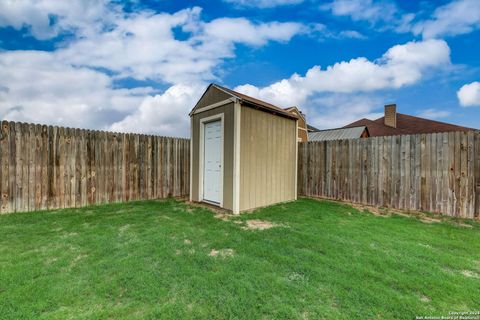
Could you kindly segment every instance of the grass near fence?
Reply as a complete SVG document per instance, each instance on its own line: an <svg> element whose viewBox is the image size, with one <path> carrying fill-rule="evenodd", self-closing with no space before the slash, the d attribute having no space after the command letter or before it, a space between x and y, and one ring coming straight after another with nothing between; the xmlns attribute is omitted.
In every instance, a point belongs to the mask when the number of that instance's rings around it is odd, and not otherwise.
<svg viewBox="0 0 480 320"><path fill-rule="evenodd" d="M472 311L479 308L478 294L480 290L480 226L475 222L438 222L427 218L422 220L396 215L385 217L359 211L349 206L331 202L302 199L296 202L274 206L234 218L218 216L203 208L191 207L174 200L136 202L47 212L16 214L0 217L0 317L8 319L33 319L122 318L221 319L230 318L253 319L316 319L320 318L365 319L413 318L417 315L447 315L452 311Z"/></svg>

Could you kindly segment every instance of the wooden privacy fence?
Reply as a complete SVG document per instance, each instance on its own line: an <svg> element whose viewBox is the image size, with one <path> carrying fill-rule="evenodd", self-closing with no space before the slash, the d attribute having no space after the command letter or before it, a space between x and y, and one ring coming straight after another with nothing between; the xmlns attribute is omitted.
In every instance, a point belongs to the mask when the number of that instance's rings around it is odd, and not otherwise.
<svg viewBox="0 0 480 320"><path fill-rule="evenodd" d="M478 218L480 210L480 132L459 132L379 137L352 140L300 143L299 148L298 177L298 191L300 195L332 198L371 205L418 211L426 211L467 218Z"/></svg>
<svg viewBox="0 0 480 320"><path fill-rule="evenodd" d="M1 125L0 138L0 177L1 213L47 209L77 207L94 204L187 195L189 191L189 153L190 145L188 139L94 131L2 121Z"/></svg>

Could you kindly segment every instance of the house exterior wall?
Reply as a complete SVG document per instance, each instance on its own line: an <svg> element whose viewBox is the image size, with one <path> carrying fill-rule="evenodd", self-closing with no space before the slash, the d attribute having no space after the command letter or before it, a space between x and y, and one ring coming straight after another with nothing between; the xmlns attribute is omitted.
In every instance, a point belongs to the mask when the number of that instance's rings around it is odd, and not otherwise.
<svg viewBox="0 0 480 320"><path fill-rule="evenodd" d="M295 115L299 118L298 121L298 141L300 142L304 142L308 141L308 133L307 124L304 118L304 115L301 114L296 107L293 107L289 109L286 109L291 113Z"/></svg>
<svg viewBox="0 0 480 320"><path fill-rule="evenodd" d="M191 197L192 201L200 201L199 194L199 173L202 168L200 168L200 133L201 119L219 114L224 113L223 161L223 207L229 210L233 210L233 170L234 148L234 102L219 107L202 112L193 114L191 119L192 141L191 149L192 155L191 159L192 163L191 168L192 172L191 181ZM209 103L204 106L228 99L219 95L215 98L209 97Z"/></svg>
<svg viewBox="0 0 480 320"><path fill-rule="evenodd" d="M297 152L297 121L262 111L246 106L241 106L240 149L240 179L239 210L243 211L272 204L296 199L296 171Z"/></svg>
<svg viewBox="0 0 480 320"><path fill-rule="evenodd" d="M362 133L360 138L368 138L369 136L367 129L365 129Z"/></svg>
<svg viewBox="0 0 480 320"><path fill-rule="evenodd" d="M298 141L300 142L304 142L308 141L307 124L303 117L297 112L293 112L299 117L298 122Z"/></svg>
<svg viewBox="0 0 480 320"><path fill-rule="evenodd" d="M306 122L301 118L299 118L298 123L298 139L300 142L304 142L308 141L308 136Z"/></svg>

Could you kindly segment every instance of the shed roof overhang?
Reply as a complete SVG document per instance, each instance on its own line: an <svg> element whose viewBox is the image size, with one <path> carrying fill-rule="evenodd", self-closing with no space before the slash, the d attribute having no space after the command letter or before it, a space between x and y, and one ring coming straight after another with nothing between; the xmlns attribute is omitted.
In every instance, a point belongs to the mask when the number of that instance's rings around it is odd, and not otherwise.
<svg viewBox="0 0 480 320"><path fill-rule="evenodd" d="M190 118L194 114L198 113L218 107L219 107L232 102L239 103L246 106L251 107L265 111L270 113L288 118L294 120L299 120L298 116L278 107L258 99L245 95L221 86L214 84L210 84L205 91L199 101L204 97L205 93L213 87L224 92L232 97L230 98L198 109L198 102L189 114Z"/></svg>

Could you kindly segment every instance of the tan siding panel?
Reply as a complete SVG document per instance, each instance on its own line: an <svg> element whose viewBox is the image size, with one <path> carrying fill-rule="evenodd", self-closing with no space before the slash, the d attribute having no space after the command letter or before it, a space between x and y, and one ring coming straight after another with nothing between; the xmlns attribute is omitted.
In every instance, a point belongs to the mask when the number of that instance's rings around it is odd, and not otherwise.
<svg viewBox="0 0 480 320"><path fill-rule="evenodd" d="M295 200L295 146L297 142L295 138L296 122L292 120L248 107L243 105L241 115L241 137L240 174L241 178L240 209L242 211L286 201Z"/></svg>

